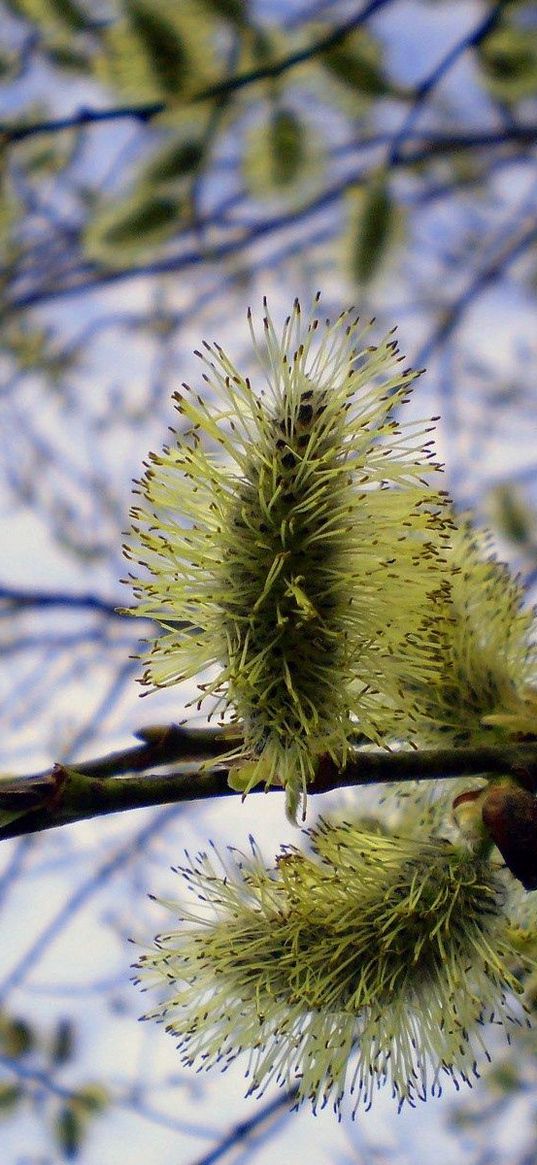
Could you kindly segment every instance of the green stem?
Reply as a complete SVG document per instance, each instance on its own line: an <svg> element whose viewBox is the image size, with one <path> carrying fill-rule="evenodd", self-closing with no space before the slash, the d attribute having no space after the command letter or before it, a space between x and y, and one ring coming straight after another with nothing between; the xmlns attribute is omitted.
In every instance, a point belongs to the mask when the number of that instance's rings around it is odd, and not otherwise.
<svg viewBox="0 0 537 1165"><path fill-rule="evenodd" d="M230 747L230 738L225 732L206 731L194 732L179 726L149 728L139 733L142 744L73 766L56 765L44 773L0 778L0 840L48 829L102 815L150 806L237 795L227 784L229 768L224 758ZM389 752L380 749L357 751L342 771L327 757L322 759L315 780L310 787L311 794L320 794L340 787L497 774L510 775L521 785L532 792L537 790L537 741L485 747Z"/></svg>

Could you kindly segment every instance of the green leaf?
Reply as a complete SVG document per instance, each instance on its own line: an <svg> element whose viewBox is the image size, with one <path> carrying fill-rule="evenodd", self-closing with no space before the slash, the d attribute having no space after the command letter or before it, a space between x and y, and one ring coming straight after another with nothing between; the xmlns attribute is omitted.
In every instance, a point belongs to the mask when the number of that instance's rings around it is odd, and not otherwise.
<svg viewBox="0 0 537 1165"><path fill-rule="evenodd" d="M111 226L106 231L106 242L113 245L129 244L143 236L146 238L161 234L162 228L172 224L178 217L178 203L174 199L162 197L151 197L131 208Z"/></svg>
<svg viewBox="0 0 537 1165"><path fill-rule="evenodd" d="M167 95L176 96L183 92L189 71L189 57L184 40L174 22L160 11L154 3L145 3L141 0L128 0L127 11L130 24L140 43L156 82L163 93Z"/></svg>
<svg viewBox="0 0 537 1165"><path fill-rule="evenodd" d="M93 63L96 78L115 89L130 101L163 100L175 116L179 108L193 92L206 87L220 71L221 58L218 52L217 37L218 28L208 14L201 13L199 0L143 0L123 0L124 17L109 22L100 32L99 41L103 51L94 54Z"/></svg>
<svg viewBox="0 0 537 1165"><path fill-rule="evenodd" d="M288 109L277 109L271 117L269 133L273 184L277 187L287 187L295 181L303 165L305 153L303 125L294 112Z"/></svg>
<svg viewBox="0 0 537 1165"><path fill-rule="evenodd" d="M257 66L262 66L269 65L271 61L276 60L277 50L274 37L268 29L261 27L256 27L252 30L250 47L253 61Z"/></svg>
<svg viewBox="0 0 537 1165"><path fill-rule="evenodd" d="M353 277L360 283L364 285L370 282L375 275L385 254L390 237L393 220L393 204L385 176L383 174L374 181L367 192L360 217L357 224L352 267Z"/></svg>
<svg viewBox="0 0 537 1165"><path fill-rule="evenodd" d="M80 1151L84 1129L84 1123L73 1105L68 1104L61 1109L56 1119L54 1129L56 1141L61 1152L67 1160L74 1160Z"/></svg>
<svg viewBox="0 0 537 1165"><path fill-rule="evenodd" d="M87 56L84 52L79 50L71 44L63 41L55 41L44 46L44 52L49 61L58 68L81 73L86 73L90 72L91 65Z"/></svg>
<svg viewBox="0 0 537 1165"><path fill-rule="evenodd" d="M152 184L166 183L184 177L197 169L203 157L203 144L193 139L172 142L153 158L144 171L142 180Z"/></svg>
<svg viewBox="0 0 537 1165"><path fill-rule="evenodd" d="M352 36L323 52L320 59L325 68L331 72L340 82L360 93L373 97L381 97L392 91L384 75L380 64L381 56L379 46L368 34L359 31Z"/></svg>
<svg viewBox="0 0 537 1165"><path fill-rule="evenodd" d="M300 194L306 173L316 182L322 170L322 157L319 149L317 158L312 158L310 130L293 110L280 106L271 109L268 119L256 122L248 134L242 160L245 181L256 197L265 197L279 191L288 198Z"/></svg>
<svg viewBox="0 0 537 1165"><path fill-rule="evenodd" d="M8 1117L11 1113L18 1103L23 1097L24 1093L21 1087L15 1084L10 1084L6 1082L0 1082L0 1117Z"/></svg>
<svg viewBox="0 0 537 1165"><path fill-rule="evenodd" d="M203 4L214 16L222 18L240 29L248 28L250 24L248 12L248 3L244 0L203 0Z"/></svg>
<svg viewBox="0 0 537 1165"><path fill-rule="evenodd" d="M525 30L504 22L487 36L478 47L478 54L487 87L496 99L508 102L534 97L537 91L537 30L529 28Z"/></svg>
<svg viewBox="0 0 537 1165"><path fill-rule="evenodd" d="M92 26L93 20L72 0L7 0L7 7L18 16L22 17L30 22L34 22L45 29L50 29L52 25L62 24L65 29L72 33L82 32Z"/></svg>
<svg viewBox="0 0 537 1165"><path fill-rule="evenodd" d="M88 252L104 252L113 248L129 248L135 250L154 246L170 237L181 222L182 207L180 202L174 197L149 193L144 197L140 196L132 198L119 207L104 212L101 217L96 219L87 233L86 241Z"/></svg>
<svg viewBox="0 0 537 1165"><path fill-rule="evenodd" d="M110 1103L110 1096L106 1089L98 1083L86 1085L78 1090L73 1098L73 1106L84 1113L96 1115L104 1111Z"/></svg>
<svg viewBox="0 0 537 1165"><path fill-rule="evenodd" d="M64 25L70 32L78 32L83 31L91 26L92 22L73 0L45 0L51 15Z"/></svg>
<svg viewBox="0 0 537 1165"><path fill-rule="evenodd" d="M10 1059L17 1059L31 1052L35 1046L35 1034L25 1019L0 1014L0 1047L4 1055Z"/></svg>
<svg viewBox="0 0 537 1165"><path fill-rule="evenodd" d="M506 1060L494 1066L487 1074L487 1085L501 1094L510 1094L523 1088L519 1064Z"/></svg>

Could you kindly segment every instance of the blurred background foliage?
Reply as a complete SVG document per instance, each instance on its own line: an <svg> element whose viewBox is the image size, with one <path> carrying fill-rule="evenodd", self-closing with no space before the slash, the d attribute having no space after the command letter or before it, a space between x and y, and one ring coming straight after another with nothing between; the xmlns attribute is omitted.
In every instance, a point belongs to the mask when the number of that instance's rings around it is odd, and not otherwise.
<svg viewBox="0 0 537 1165"><path fill-rule="evenodd" d="M245 309L266 294L280 319L297 293L306 306L320 287L327 315L353 302L363 316L377 316L379 332L396 323L412 365L429 369L415 391L415 415L440 414L439 441L456 504L475 507L534 595L537 572L536 342L537 252L537 16L532 3L453 0L179 0L1 0L0 227L2 302L0 419L2 555L0 583L4 771L19 771L124 745L141 722L178 719L185 710L179 694L161 693L141 712L136 693L138 630L115 611L125 600L121 546L131 488L148 448L160 447L174 418L169 397L182 381L199 379L191 349L215 335L237 360L249 360ZM224 1096L218 1079L202 1090L162 1047L163 1035L132 1035L139 1002L126 987L125 936L152 934L156 919L142 898L147 888L168 887L164 872L184 846L200 845L211 829L231 840L268 829L269 855L284 837L277 813L251 805L240 820L226 807L188 810L173 807L7 844L0 855L0 903L4 938L0 947L0 1110L9 1165L43 1165L60 1159L112 1163L129 1135L131 1165L164 1160L271 1160L276 1144L289 1161L298 1135L311 1141L311 1161L415 1160L416 1144L433 1137L438 1165L462 1156L474 1165L534 1160L536 1044L531 1032L490 1070L472 1102L445 1102L445 1142L440 1140L435 1105L390 1124L333 1125L331 1117L286 1116L284 1104L243 1104L239 1073Z"/></svg>

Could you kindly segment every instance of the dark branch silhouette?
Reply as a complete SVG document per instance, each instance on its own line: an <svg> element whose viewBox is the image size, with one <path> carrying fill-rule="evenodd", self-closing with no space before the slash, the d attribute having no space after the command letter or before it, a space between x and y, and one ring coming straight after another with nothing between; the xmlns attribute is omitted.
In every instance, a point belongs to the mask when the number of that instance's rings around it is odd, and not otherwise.
<svg viewBox="0 0 537 1165"><path fill-rule="evenodd" d="M101 123L129 119L146 123L166 109L165 102L159 101L126 106L101 109L80 108L77 112L62 118L53 118L24 125L13 125L7 122L0 123L0 144L4 145L17 143L31 137L57 133Z"/></svg>

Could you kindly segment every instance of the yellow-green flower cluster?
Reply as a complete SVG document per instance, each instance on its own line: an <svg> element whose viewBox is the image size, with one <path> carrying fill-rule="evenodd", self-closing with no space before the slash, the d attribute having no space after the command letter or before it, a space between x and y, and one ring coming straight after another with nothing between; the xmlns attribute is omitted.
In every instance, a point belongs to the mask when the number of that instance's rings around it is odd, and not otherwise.
<svg viewBox="0 0 537 1165"><path fill-rule="evenodd" d="M524 588L492 554L486 535L477 531L466 521L452 528L447 568L449 583L444 603L436 608L433 634L438 642L436 683L415 684L408 692L408 735L422 743L448 743L456 745L491 743L493 726L497 732L535 733L537 721L537 644L535 636L535 613L524 605Z"/></svg>
<svg viewBox="0 0 537 1165"><path fill-rule="evenodd" d="M254 383L240 374L218 345L206 345L201 358L205 366L206 398L188 389L176 401L184 426L178 441L150 459L140 490L144 501L133 510L135 529L127 554L146 568L134 578L138 614L155 619L165 628L146 661L145 683L157 687L179 683L216 664L216 677L200 685L201 695L216 695L221 713L230 709L243 734L241 785L245 790L258 782L285 785L291 816L324 753L344 766L350 741L357 732L380 744L394 735L405 716L408 688L434 679L436 646L429 633L443 586L444 497L428 488L423 474L436 471L427 425L401 424L398 419L415 374L402 368L393 334L374 347L368 331L347 311L333 324L314 318L304 324L298 302L278 336L268 313L264 316L262 344L252 335L261 375Z"/></svg>
<svg viewBox="0 0 537 1165"><path fill-rule="evenodd" d="M399 1105L437 1093L445 1076L470 1082L485 1051L485 1026L493 1022L508 1026L518 1017L505 995L520 989L510 967L519 960L510 943L504 875L490 863L444 840L386 835L354 824L321 824L311 835L313 852L309 857L293 849L281 854L275 870L267 871L254 845L249 858L235 853L221 869L204 854L180 871L201 900L191 912L166 902L182 926L158 937L155 949L140 958L139 968L144 985L164 987L164 999L153 1013L177 1039L186 1065L224 1068L242 1052L247 1054L248 1094L261 1094L270 1083L298 1088L298 1103L309 1099L314 1109L331 1101L337 1112L346 1093L353 1107L370 1104L377 1087L387 1084Z"/></svg>

